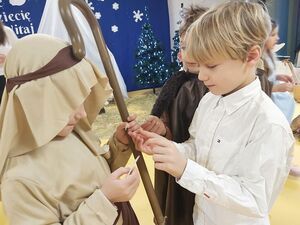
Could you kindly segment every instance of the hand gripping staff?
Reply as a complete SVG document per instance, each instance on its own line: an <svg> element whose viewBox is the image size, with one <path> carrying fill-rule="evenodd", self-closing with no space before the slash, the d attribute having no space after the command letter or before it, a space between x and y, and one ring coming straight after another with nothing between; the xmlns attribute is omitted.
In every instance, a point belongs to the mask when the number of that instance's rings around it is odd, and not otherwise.
<svg viewBox="0 0 300 225"><path fill-rule="evenodd" d="M118 82L110 60L104 39L102 33L100 26L97 21L93 13L87 4L84 0L59 0L59 8L62 19L65 25L71 40L74 56L79 59L82 59L85 55L85 49L83 39L73 16L71 9L71 5L77 7L85 17L90 26L97 45L98 50L104 66L105 72L109 80L109 82L113 90L114 98L116 102L122 121L127 121L127 117L129 116ZM141 153L136 150L134 145L131 138L129 144L135 158L141 156L137 164L146 193L150 203L154 216L157 225L165 225L165 219L163 215L160 207L147 170L144 159Z"/></svg>

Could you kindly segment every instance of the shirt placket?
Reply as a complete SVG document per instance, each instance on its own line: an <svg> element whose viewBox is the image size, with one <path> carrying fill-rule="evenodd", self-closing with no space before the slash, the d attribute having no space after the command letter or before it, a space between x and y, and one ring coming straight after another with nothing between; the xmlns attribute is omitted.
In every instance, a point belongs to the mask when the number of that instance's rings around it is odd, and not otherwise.
<svg viewBox="0 0 300 225"><path fill-rule="evenodd" d="M211 149L215 135L217 128L225 114L225 108L222 100L221 98L218 104L211 112L206 122L207 124L207 128L205 132L204 145L205 146L204 149L202 156L202 161L204 166L207 166Z"/></svg>

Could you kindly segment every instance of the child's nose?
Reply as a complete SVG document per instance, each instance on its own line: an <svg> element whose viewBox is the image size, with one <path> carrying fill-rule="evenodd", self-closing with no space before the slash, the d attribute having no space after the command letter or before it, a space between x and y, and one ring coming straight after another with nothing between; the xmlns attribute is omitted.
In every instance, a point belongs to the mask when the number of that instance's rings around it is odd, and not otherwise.
<svg viewBox="0 0 300 225"><path fill-rule="evenodd" d="M203 74L203 70L201 73L201 70L199 70L198 77L199 80L204 81L208 80L208 76L207 75L206 76L204 72Z"/></svg>

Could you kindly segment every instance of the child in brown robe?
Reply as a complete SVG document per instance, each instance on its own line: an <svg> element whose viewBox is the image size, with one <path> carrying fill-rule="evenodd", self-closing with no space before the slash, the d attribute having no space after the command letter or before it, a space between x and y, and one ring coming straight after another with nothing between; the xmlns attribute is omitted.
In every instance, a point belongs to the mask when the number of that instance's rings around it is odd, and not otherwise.
<svg viewBox="0 0 300 225"><path fill-rule="evenodd" d="M135 214L127 201L131 199L139 184L139 175L136 169L129 175L129 168L121 167L125 165L131 153L128 147L128 139L124 131L125 125L131 130L135 130L139 128L134 116L129 117L129 124L121 123L107 145L101 147L98 139L92 132L91 127L107 97L111 92L106 78L86 59L78 60L72 55L72 47L60 40L46 35L30 35L20 40L15 44L6 58L5 71L7 82L0 110L0 130L1 134L0 148L1 195L5 212L11 224L16 225L41 225L52 224L77 225L138 224Z"/></svg>

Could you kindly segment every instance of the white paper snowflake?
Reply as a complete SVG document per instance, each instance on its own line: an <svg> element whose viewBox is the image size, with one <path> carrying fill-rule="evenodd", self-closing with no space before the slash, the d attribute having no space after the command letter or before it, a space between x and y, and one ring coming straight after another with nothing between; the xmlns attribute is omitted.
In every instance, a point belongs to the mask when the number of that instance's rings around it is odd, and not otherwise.
<svg viewBox="0 0 300 225"><path fill-rule="evenodd" d="M142 17L144 14L139 11L141 10L136 10L138 11L133 11L133 15L134 13L133 17L135 20L135 22L142 21Z"/></svg>
<svg viewBox="0 0 300 225"><path fill-rule="evenodd" d="M100 12L96 12L95 15L95 16L98 21L101 17L102 16Z"/></svg>
<svg viewBox="0 0 300 225"><path fill-rule="evenodd" d="M118 10L119 8L119 4L116 2L115 1L112 5L112 7L114 10Z"/></svg>
<svg viewBox="0 0 300 225"><path fill-rule="evenodd" d="M115 32L113 33L118 32L118 26L114 25L111 27L112 32Z"/></svg>
<svg viewBox="0 0 300 225"><path fill-rule="evenodd" d="M26 0L9 0L9 3L13 6L21 6L25 4L26 2Z"/></svg>
<svg viewBox="0 0 300 225"><path fill-rule="evenodd" d="M94 10L95 9L93 5L93 2L88 1L90 0L85 0L88 5L91 9L92 10Z"/></svg>

